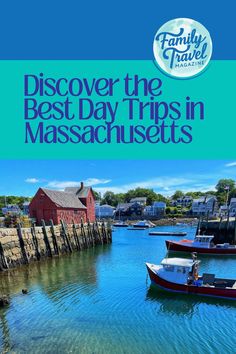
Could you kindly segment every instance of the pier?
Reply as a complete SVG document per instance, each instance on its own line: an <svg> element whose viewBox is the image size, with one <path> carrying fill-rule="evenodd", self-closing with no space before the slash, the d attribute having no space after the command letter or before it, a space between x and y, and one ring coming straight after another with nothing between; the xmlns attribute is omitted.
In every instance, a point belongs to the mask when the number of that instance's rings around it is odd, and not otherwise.
<svg viewBox="0 0 236 354"><path fill-rule="evenodd" d="M210 235L214 235L214 243L224 243L224 242L232 244L236 244L236 218L228 217L226 218L228 219L212 220L200 220L200 233L203 234Z"/></svg>
<svg viewBox="0 0 236 354"><path fill-rule="evenodd" d="M19 223L16 228L0 228L0 269L1 271L24 264L29 264L30 262L42 260L46 258L59 257L64 254L76 252L98 245L107 244L112 242L112 234L110 226L104 222L100 223L89 223L84 224L82 220L80 224L74 224L67 225L62 219L59 225L54 226L52 220L48 226L43 219L40 226L33 225L29 228L22 228Z"/></svg>

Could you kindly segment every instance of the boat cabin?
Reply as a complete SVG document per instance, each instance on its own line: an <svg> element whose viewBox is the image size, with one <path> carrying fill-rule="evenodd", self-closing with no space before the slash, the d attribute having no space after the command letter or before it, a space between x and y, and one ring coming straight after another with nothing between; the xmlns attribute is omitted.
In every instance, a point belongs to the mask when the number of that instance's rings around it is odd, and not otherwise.
<svg viewBox="0 0 236 354"><path fill-rule="evenodd" d="M198 275L198 266L200 262L199 260L188 259L182 258L166 258L162 260L160 270L159 268L158 274L164 279L168 281L176 283L183 284L189 283L190 280L197 279Z"/></svg>
<svg viewBox="0 0 236 354"><path fill-rule="evenodd" d="M210 248L211 247L211 243L214 237L214 235L196 235L194 240L193 243L195 245L198 247Z"/></svg>

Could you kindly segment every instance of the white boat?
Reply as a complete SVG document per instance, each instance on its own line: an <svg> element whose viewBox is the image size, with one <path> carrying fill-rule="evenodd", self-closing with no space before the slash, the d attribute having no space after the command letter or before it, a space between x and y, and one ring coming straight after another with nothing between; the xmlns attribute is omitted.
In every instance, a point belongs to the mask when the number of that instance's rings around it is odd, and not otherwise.
<svg viewBox="0 0 236 354"><path fill-rule="evenodd" d="M143 221L139 221L131 226L134 228L141 228L143 229L155 227L156 225L150 221L144 220Z"/></svg>
<svg viewBox="0 0 236 354"><path fill-rule="evenodd" d="M236 279L219 278L215 277L215 274L204 273L201 275L198 274L200 260L199 262L196 258L192 259L178 258L164 258L160 265L146 263L147 268L151 282L162 289L170 292L201 295L236 300Z"/></svg>
<svg viewBox="0 0 236 354"><path fill-rule="evenodd" d="M128 224L122 221L120 221L114 224L113 223L113 227L128 227Z"/></svg>

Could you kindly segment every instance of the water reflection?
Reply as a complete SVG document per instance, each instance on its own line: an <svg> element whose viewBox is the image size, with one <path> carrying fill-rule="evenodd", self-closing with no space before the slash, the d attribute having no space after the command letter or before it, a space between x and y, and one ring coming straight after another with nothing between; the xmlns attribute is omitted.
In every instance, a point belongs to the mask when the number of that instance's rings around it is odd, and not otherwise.
<svg viewBox="0 0 236 354"><path fill-rule="evenodd" d="M46 318L53 318L58 311L69 311L73 308L75 309L82 296L89 298L89 294L93 293L97 287L97 276L96 263L99 258L110 251L110 245L105 245L92 249L86 250L82 252L50 259L21 267L0 274L0 292L6 294L11 294L11 305L0 310L1 348L1 352L6 353L15 348L16 346L19 350L19 345L15 336L11 335L9 328L13 327L19 331L22 331L21 336L27 335L24 330L24 325L28 326L35 317L38 311ZM34 341L44 338L47 332L41 327L44 333L33 334L30 339ZM24 287L30 290L28 295L23 295L21 291ZM11 315L15 312L15 316ZM24 319L22 323L22 315Z"/></svg>
<svg viewBox="0 0 236 354"><path fill-rule="evenodd" d="M219 306L227 308L236 308L236 301L232 300L225 300L225 299L201 296L176 293L167 292L167 291L159 289L155 285L151 285L148 290L146 296L146 300L158 303L160 305L159 310L164 313L167 313L173 315L181 316L183 315L191 318L197 310L199 305L202 304L211 305L216 307Z"/></svg>

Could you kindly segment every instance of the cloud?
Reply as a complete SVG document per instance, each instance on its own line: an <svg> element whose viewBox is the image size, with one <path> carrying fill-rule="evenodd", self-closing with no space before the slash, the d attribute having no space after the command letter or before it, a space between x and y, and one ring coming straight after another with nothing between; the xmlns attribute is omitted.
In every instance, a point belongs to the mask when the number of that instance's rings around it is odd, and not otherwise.
<svg viewBox="0 0 236 354"><path fill-rule="evenodd" d="M25 179L25 182L28 183L32 183L33 184L38 183L41 181L39 179L35 178L29 178Z"/></svg>
<svg viewBox="0 0 236 354"><path fill-rule="evenodd" d="M115 186L117 185L102 187L95 187L94 189L99 192L103 195L107 191L111 191L115 193L124 193L131 189L139 188L145 188L152 189L156 192L166 196L170 196L174 194L177 189L179 189L185 193L192 191L197 191L206 192L211 190L215 190L215 185L207 183L201 183L199 179L179 177L174 178L172 177L165 176L132 183Z"/></svg>
<svg viewBox="0 0 236 354"><path fill-rule="evenodd" d="M54 180L56 181L52 181L48 182L47 187L58 189L63 189L67 187L79 187L81 182L79 181L60 181ZM90 186L105 184L106 184L112 181L108 179L89 178L83 181L85 185Z"/></svg>
<svg viewBox="0 0 236 354"><path fill-rule="evenodd" d="M225 167L232 167L236 166L236 162L233 162L225 164Z"/></svg>

